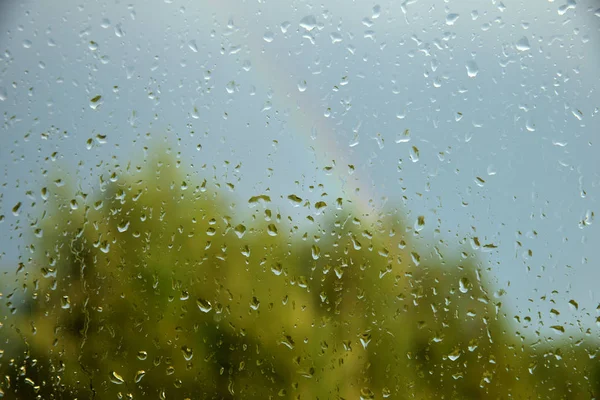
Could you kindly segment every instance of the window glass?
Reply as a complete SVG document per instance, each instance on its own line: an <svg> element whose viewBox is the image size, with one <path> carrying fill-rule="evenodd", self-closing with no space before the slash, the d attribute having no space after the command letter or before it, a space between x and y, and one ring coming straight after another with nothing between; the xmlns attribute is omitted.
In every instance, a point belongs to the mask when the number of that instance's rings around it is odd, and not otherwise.
<svg viewBox="0 0 600 400"><path fill-rule="evenodd" d="M600 325L598 226L594 222L600 194L599 132L600 6L595 0L469 1L194 1L174 0L65 2L3 2L0 6L0 111L2 118L0 158L0 397L11 399L249 399L512 398L579 399L600 397L599 333Z"/></svg>

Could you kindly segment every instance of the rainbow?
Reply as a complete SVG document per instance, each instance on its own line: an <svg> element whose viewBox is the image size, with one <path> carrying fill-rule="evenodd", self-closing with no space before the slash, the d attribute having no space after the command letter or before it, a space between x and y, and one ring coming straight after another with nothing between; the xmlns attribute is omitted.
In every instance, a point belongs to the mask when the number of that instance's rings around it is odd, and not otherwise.
<svg viewBox="0 0 600 400"><path fill-rule="evenodd" d="M351 202L356 209L363 214L363 218L373 220L377 216L376 195L373 184L369 184L364 170L357 168L350 175L347 163L351 150L350 144L343 144L336 140L336 120L332 117L327 117L314 110L314 97L311 93L310 87L305 91L300 91L295 80L285 74L290 68L286 68L285 61L269 50L269 43L264 40L262 36L248 35L246 42L252 66L250 72L273 91L272 108L289 111L286 128L305 142L307 149L313 152L320 167L332 166L332 160L336 164L330 171L327 177L328 191L339 193L346 202ZM233 14L230 10L234 10L240 7L240 3L230 0L222 0L216 3L226 18ZM345 187L351 180L360 191L356 191L352 188ZM289 29L295 29L295 25L291 25Z"/></svg>

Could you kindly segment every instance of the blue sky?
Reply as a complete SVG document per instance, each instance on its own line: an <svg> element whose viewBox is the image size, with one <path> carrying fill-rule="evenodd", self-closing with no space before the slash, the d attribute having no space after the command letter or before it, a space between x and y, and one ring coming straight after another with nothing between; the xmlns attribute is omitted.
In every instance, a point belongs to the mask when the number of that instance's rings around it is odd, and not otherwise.
<svg viewBox="0 0 600 400"><path fill-rule="evenodd" d="M600 96L598 92L600 7L596 2L501 1L310 2L175 1L78 3L67 1L49 6L39 3L3 4L0 15L0 110L5 118L0 158L3 173L0 204L3 265L14 266L22 252L31 214L29 191L39 199L43 169L61 168L84 189L96 185L98 171L141 158L149 139L166 137L194 176L216 175L219 182L235 182L234 198L244 205L249 196L270 191L275 202L286 214L301 216L285 199L291 192L309 198L308 186L321 184L332 199L341 196L376 209L384 203L400 206L410 222L423 214L428 224L421 233L424 245L441 239L456 248L475 236L498 247L485 253L477 249L495 277L497 287L506 289L507 314L540 315L544 325L578 324L595 329L600 257L592 244L600 242L600 233L590 214L597 211L600 186L600 165L597 160ZM106 143L86 144L98 134L106 135ZM24 203L19 217L10 211L17 202ZM101 104L93 110L89 100L101 94ZM579 311L569 309L569 299L579 302ZM562 312L558 317L548 313L552 307ZM355 165L355 174L348 174L348 164ZM335 164L332 174L322 169ZM411 141L402 136L408 128Z"/></svg>

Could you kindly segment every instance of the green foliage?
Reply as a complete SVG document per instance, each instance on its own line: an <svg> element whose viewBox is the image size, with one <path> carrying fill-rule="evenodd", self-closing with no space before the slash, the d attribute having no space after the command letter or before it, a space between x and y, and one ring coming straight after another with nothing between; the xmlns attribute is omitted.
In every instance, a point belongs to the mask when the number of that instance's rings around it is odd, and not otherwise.
<svg viewBox="0 0 600 400"><path fill-rule="evenodd" d="M532 347L510 332L500 313L499 299L491 292L485 272L473 256L439 257L435 252L418 250L411 241L412 232L392 211L370 223L354 210L329 205L323 214L314 217L315 230L305 233L259 198L251 216L227 208L228 200L219 188L184 181L174 162L152 160L140 171L101 184L95 196L72 193L64 187L50 193L40 225L43 232L18 289L10 294L12 312L0 330L4 354L0 361L3 380L0 387L7 399L157 398L161 399L234 398L368 399L373 398L588 398L598 394L599 370L593 343L563 343L559 347Z"/></svg>

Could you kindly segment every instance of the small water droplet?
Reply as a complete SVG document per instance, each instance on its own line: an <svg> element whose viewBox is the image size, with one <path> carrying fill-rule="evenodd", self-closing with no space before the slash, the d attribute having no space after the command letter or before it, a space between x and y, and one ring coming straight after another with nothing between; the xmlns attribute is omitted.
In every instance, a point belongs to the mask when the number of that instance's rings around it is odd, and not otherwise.
<svg viewBox="0 0 600 400"><path fill-rule="evenodd" d="M19 216L20 210L22 204L23 203L19 202L12 208L12 212L14 216Z"/></svg>
<svg viewBox="0 0 600 400"><path fill-rule="evenodd" d="M280 26L281 32L285 34L288 30L291 25L292 24L288 21L283 21Z"/></svg>
<svg viewBox="0 0 600 400"><path fill-rule="evenodd" d="M61 301L61 308L64 309L69 309L71 305L69 296L65 295L66 296L62 296Z"/></svg>
<svg viewBox="0 0 600 400"><path fill-rule="evenodd" d="M448 354L448 359L450 359L452 361L456 361L461 355L461 351L459 348L455 348L452 352Z"/></svg>
<svg viewBox="0 0 600 400"><path fill-rule="evenodd" d="M283 268L281 263L276 263L272 265L271 270L274 275L278 276L282 274Z"/></svg>
<svg viewBox="0 0 600 400"><path fill-rule="evenodd" d="M342 36L340 33L336 32L332 32L330 35L330 37L332 44L335 44L343 41Z"/></svg>
<svg viewBox="0 0 600 400"><path fill-rule="evenodd" d="M255 297L254 296L250 302L250 307L251 309L257 311L260 306L260 301Z"/></svg>
<svg viewBox="0 0 600 400"><path fill-rule="evenodd" d="M130 223L130 221L124 221L120 223L119 223L117 227L119 232L122 233L128 230Z"/></svg>
<svg viewBox="0 0 600 400"><path fill-rule="evenodd" d="M234 229L234 231L238 238L242 238L244 235L246 231L246 227L242 224L238 224Z"/></svg>
<svg viewBox="0 0 600 400"><path fill-rule="evenodd" d="M305 92L307 88L307 84L306 80L302 80L298 81L297 85L299 92Z"/></svg>
<svg viewBox="0 0 600 400"><path fill-rule="evenodd" d="M102 96L100 95L98 95L90 99L90 108L91 108L95 110L102 104L102 100L101 102Z"/></svg>
<svg viewBox="0 0 600 400"><path fill-rule="evenodd" d="M411 140L410 133L409 129L405 129L404 132L400 133L397 134L395 142L398 143L406 143L410 141Z"/></svg>
<svg viewBox="0 0 600 400"><path fill-rule="evenodd" d="M366 349L371 341L371 336L370 332L366 332L362 334L361 333L359 340L364 349Z"/></svg>
<svg viewBox="0 0 600 400"><path fill-rule="evenodd" d="M416 232L421 232L425 225L425 217L423 216L418 216L417 220L415 221L414 228Z"/></svg>
<svg viewBox="0 0 600 400"><path fill-rule="evenodd" d="M195 40L192 40L188 42L188 46L190 50L191 50L195 53L199 52L198 51L198 48Z"/></svg>
<svg viewBox="0 0 600 400"><path fill-rule="evenodd" d="M372 391L368 388L362 388L360 391L360 400L373 400L375 399L375 395L373 391Z"/></svg>
<svg viewBox="0 0 600 400"><path fill-rule="evenodd" d="M459 289L461 293L466 293L470 290L471 286L471 284L468 278L464 277L459 280Z"/></svg>
<svg viewBox="0 0 600 400"><path fill-rule="evenodd" d="M320 249L317 245L313 245L311 248L311 251L312 257L315 261L316 260L320 258Z"/></svg>
<svg viewBox="0 0 600 400"><path fill-rule="evenodd" d="M147 352L142 350L143 351L138 351L137 358L142 361L147 359Z"/></svg>
<svg viewBox="0 0 600 400"><path fill-rule="evenodd" d="M291 336L287 335L285 335L281 341L280 343L284 345L290 349L294 349L295 345L295 343Z"/></svg>
<svg viewBox="0 0 600 400"><path fill-rule="evenodd" d="M475 61L471 60L466 63L466 65L467 73L468 77L472 78L476 77L479 71L479 68Z"/></svg>
<svg viewBox="0 0 600 400"><path fill-rule="evenodd" d="M189 347L185 345L181 348L185 360L188 361L190 361L193 357L193 350Z"/></svg>

